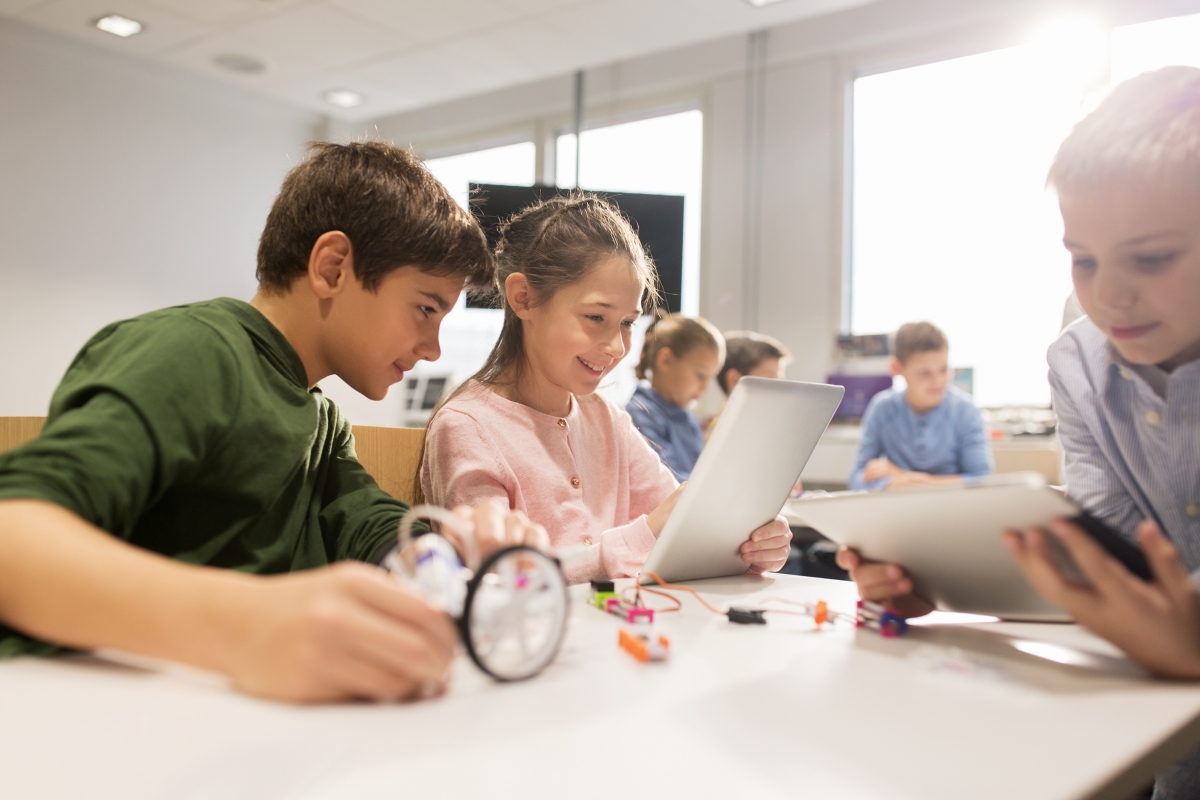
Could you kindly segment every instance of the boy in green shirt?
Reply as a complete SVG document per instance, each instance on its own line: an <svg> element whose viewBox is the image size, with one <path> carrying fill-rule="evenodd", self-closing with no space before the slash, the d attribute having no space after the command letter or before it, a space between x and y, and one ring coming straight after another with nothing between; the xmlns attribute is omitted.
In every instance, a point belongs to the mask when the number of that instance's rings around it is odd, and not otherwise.
<svg viewBox="0 0 1200 800"><path fill-rule="evenodd" d="M108 326L83 346L56 391L41 437L0 458L0 655L51 651L57 645L79 648L109 647L183 662L226 674L243 691L287 700L396 699L435 693L444 687L457 636L448 618L375 567L345 562L379 562L393 544L405 505L380 490L356 459L349 423L315 385L334 374L376 401L419 361L439 358L438 327L465 286L490 282L493 266L482 231L411 154L389 145L372 142L321 146L288 175L268 217L258 252L259 291L250 302L222 299L162 310ZM510 541L545 542L543 531L499 507L456 510L471 521L486 548Z"/></svg>

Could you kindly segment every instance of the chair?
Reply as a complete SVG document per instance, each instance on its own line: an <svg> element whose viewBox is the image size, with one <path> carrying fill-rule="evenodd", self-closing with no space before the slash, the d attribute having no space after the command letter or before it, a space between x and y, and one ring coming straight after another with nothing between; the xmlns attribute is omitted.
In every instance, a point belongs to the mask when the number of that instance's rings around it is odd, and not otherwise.
<svg viewBox="0 0 1200 800"><path fill-rule="evenodd" d="M0 417L0 453L13 449L37 437L45 421L45 417Z"/></svg>
<svg viewBox="0 0 1200 800"><path fill-rule="evenodd" d="M419 468L425 432L423 428L399 428L368 426L353 426L357 456L361 464L375 479L382 489L398 499L413 504L424 502L415 483ZM0 417L0 452L5 452L37 437L44 423L45 417Z"/></svg>
<svg viewBox="0 0 1200 800"><path fill-rule="evenodd" d="M416 482L419 469L426 430L422 428L398 428L360 425L353 427L356 453L360 462L382 489L394 497L412 505L424 502Z"/></svg>

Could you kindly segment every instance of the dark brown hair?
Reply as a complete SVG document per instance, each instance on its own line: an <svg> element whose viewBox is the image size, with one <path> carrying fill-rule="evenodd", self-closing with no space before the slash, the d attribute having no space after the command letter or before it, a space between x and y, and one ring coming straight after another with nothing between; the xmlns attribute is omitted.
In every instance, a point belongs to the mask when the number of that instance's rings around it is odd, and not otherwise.
<svg viewBox="0 0 1200 800"><path fill-rule="evenodd" d="M307 272L311 251L320 235L337 230L349 237L353 250L355 275L365 288L374 292L386 275L398 268L411 265L434 275L462 275L470 287L490 283L495 269L483 232L471 214L461 208L412 152L382 141L359 141L346 144L310 143L310 157L289 172L271 209L259 243L256 273L263 291L286 293L294 281Z"/></svg>
<svg viewBox="0 0 1200 800"><path fill-rule="evenodd" d="M944 333L931 323L922 321L902 325L895 333L893 345L893 355L902 365L914 354L924 352L939 351L948 349L948 341Z"/></svg>
<svg viewBox="0 0 1200 800"><path fill-rule="evenodd" d="M725 343L724 338L716 327L702 318L688 318L679 313L657 318L647 331L639 360L634 372L639 379L646 379L648 374L652 371L658 354L663 348L667 348L678 358L683 358L696 347L707 347L717 353L718 361L725 361Z"/></svg>
<svg viewBox="0 0 1200 800"><path fill-rule="evenodd" d="M728 395L730 391L727 381L727 374L730 369L735 369L744 376L768 358L774 358L783 361L790 360L791 354L781 342L769 336L751 331L732 331L725 335L726 351L725 361L716 379L723 392Z"/></svg>

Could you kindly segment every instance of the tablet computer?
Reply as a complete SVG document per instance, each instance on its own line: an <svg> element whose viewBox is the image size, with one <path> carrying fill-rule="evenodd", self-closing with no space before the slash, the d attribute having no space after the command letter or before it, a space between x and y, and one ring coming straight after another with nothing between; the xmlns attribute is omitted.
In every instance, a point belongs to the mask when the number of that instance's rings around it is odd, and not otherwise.
<svg viewBox="0 0 1200 800"><path fill-rule="evenodd" d="M1068 621L1066 612L1034 592L1001 541L1003 530L1045 526L1056 518L1073 518L1089 535L1144 581L1150 578L1149 568L1141 551L1095 518L1083 513L1059 492L1048 487L1037 473L1012 473L958 486L913 488L883 492L856 492L793 501L789 506L790 514L839 544L854 548L866 559L900 564L912 578L915 592L942 610L990 615L1013 620ZM1082 581L1077 569L1053 536L1047 538L1059 567L1069 577Z"/></svg>
<svg viewBox="0 0 1200 800"><path fill-rule="evenodd" d="M752 531L776 517L843 397L844 387L755 377L740 378L718 422L643 569L642 583L653 582L645 573L654 573L668 582L743 574L748 569L738 549Z"/></svg>

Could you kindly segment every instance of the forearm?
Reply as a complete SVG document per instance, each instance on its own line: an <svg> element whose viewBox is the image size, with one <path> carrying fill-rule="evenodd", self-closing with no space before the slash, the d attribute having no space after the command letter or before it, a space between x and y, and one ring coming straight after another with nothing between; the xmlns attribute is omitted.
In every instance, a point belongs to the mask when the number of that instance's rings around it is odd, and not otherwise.
<svg viewBox="0 0 1200 800"><path fill-rule="evenodd" d="M256 579L246 575L182 564L131 546L94 527L57 505L33 500L0 500L0 621L33 636L59 644L84 649L108 647L181 662L230 674L239 643L249 635L249 608L253 607Z"/></svg>

